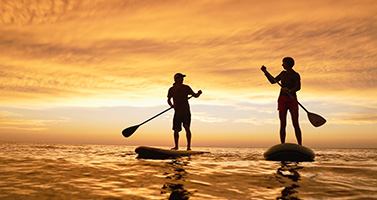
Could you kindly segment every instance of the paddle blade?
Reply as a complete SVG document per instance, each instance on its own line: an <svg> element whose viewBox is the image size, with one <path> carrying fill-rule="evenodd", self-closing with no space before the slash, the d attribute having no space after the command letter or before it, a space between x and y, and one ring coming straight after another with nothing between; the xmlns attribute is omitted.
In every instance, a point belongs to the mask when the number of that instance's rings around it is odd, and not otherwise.
<svg viewBox="0 0 377 200"><path fill-rule="evenodd" d="M139 125L136 125L125 129L122 131L122 135L125 137L129 137L130 136L138 129Z"/></svg>
<svg viewBox="0 0 377 200"><path fill-rule="evenodd" d="M318 127L323 125L324 123L325 125L326 120L327 119L325 119L319 115L316 115L318 114L308 112L307 115L309 119L309 120L313 126Z"/></svg>

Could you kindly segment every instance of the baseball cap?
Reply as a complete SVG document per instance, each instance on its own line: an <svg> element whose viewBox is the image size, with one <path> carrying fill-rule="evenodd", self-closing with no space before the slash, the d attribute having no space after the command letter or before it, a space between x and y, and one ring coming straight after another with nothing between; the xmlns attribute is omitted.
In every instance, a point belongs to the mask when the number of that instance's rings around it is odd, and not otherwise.
<svg viewBox="0 0 377 200"><path fill-rule="evenodd" d="M186 75L184 75L181 73L176 73L174 76L174 80L176 80L178 78L182 77L186 77Z"/></svg>

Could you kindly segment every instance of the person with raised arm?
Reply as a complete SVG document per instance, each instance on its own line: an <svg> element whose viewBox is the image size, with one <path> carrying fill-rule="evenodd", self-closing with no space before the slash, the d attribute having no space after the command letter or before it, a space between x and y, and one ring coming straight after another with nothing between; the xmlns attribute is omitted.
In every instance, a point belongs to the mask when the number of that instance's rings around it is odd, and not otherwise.
<svg viewBox="0 0 377 200"><path fill-rule="evenodd" d="M187 76L177 72L174 76L174 82L173 86L169 89L168 94L168 99L167 101L170 106L174 108L175 111L173 121L174 141L175 145L171 150L178 150L179 133L182 129L182 123L186 132L187 144L187 150L191 150L191 132L190 128L191 120L191 115L190 108L188 100L190 94L191 95L196 98L202 94L202 91L200 90L196 93L187 85L183 84L184 77ZM173 102L170 100L173 99Z"/></svg>
<svg viewBox="0 0 377 200"><path fill-rule="evenodd" d="M279 75L274 78L267 72L267 68L264 66L261 67L261 69L265 74L270 83L273 84L281 81L281 89L280 94L278 100L278 105L280 124L280 139L281 143L285 143L286 133L286 120L288 109L291 115L292 123L294 128L297 141L299 145L302 145L302 135L301 130L299 124L299 110L296 92L301 89L301 82L299 73L293 70L294 63L294 59L290 57L285 57L282 61L282 65L284 69Z"/></svg>

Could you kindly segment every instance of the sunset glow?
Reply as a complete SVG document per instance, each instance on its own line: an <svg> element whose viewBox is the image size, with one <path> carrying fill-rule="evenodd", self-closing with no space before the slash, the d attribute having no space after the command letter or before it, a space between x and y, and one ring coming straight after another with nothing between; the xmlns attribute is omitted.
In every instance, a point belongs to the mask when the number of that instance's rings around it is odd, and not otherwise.
<svg viewBox="0 0 377 200"><path fill-rule="evenodd" d="M375 13L377 1L372 0L350 1L294 1L207 0L173 1L148 0L72 1L61 0L41 1L18 1L4 0L0 5L0 92L0 141L79 143L139 145L173 145L171 123L173 110L144 125L130 138L125 138L120 134L123 129L140 123L167 108L167 92L173 81L173 76L177 71L186 74L185 83L191 86L194 91L203 90L201 98L190 100L192 115L193 146L265 147L278 143L279 122L276 107L279 86L269 84L260 68L264 64L272 75L282 72L281 59L286 56L292 56L296 62L294 69L301 75L302 88L298 93L298 99L308 110L327 118L327 124L315 129L309 122L304 111L300 108L300 119L304 145L315 147L360 147L377 148L377 65L377 17ZM287 129L287 142L296 142L290 119ZM187 144L182 133L181 135L180 146Z"/></svg>

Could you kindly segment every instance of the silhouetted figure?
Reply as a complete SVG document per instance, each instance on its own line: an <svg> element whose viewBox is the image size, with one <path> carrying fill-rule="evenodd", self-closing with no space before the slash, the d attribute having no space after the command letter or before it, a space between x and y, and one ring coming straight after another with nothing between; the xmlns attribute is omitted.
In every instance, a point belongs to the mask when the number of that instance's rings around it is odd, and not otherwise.
<svg viewBox="0 0 377 200"><path fill-rule="evenodd" d="M299 124L299 110L297 100L296 92L300 90L301 86L300 80L300 76L297 72L293 70L294 62L293 58L289 57L285 57L282 61L282 65L285 70L280 73L276 78L270 77L265 66L260 67L262 71L264 71L266 76L271 83L272 84L277 83L274 81L281 81L282 86L278 100L278 105L280 124L280 137L281 143L285 143L286 133L286 123L287 111L290 111L297 141L299 145L302 145L302 139L301 132Z"/></svg>
<svg viewBox="0 0 377 200"><path fill-rule="evenodd" d="M182 124L185 129L186 133L187 143L187 150L191 150L191 133L190 129L191 119L191 115L190 108L188 100L188 95L191 95L196 98L202 94L202 91L200 90L196 93L187 85L183 85L183 80L186 75L180 73L176 73L174 77L175 82L168 92L168 104L173 107L175 111L173 121L174 138L175 146L171 149L178 150L179 133L182 129ZM172 97L174 103L171 102Z"/></svg>

